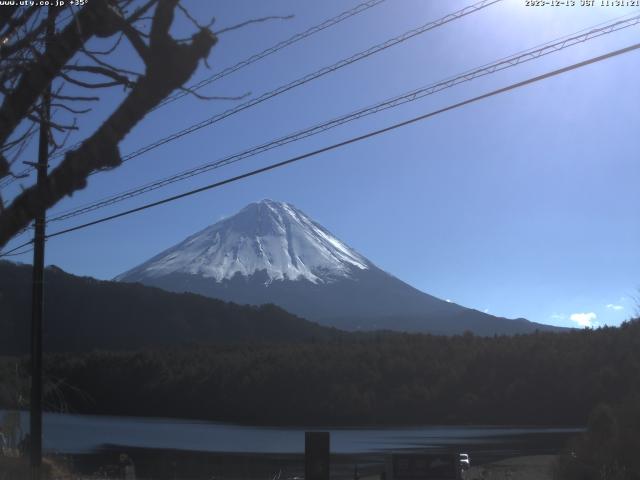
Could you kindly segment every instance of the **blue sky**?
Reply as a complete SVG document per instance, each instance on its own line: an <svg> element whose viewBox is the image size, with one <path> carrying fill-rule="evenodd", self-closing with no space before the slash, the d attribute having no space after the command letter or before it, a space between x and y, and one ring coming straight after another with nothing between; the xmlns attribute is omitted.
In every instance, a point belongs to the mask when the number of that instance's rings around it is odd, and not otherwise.
<svg viewBox="0 0 640 480"><path fill-rule="evenodd" d="M45 260L75 274L109 279L253 201L266 198L291 202L382 268L426 292L492 314L560 325L616 325L636 312L635 296L640 286L640 233L639 90L637 79L640 55L637 51L541 82L312 159L129 217L49 240ZM634 9L611 7L524 7L524 1L508 0L415 38L144 155L111 172L92 176L88 188L52 208L50 215L207 162L594 25L630 13ZM472 3L459 1L388 0L384 3L203 89L209 95L257 95ZM345 126L91 214L50 226L50 232L199 186L378 128L638 41L638 25ZM357 1L192 2L184 2L198 18L216 17L218 29L264 15L295 15L294 19L266 22L223 34L209 59L211 70L200 68L194 82L355 5ZM184 98L150 114L120 146L123 154L228 108L235 103ZM90 133L123 95L114 88L92 114L83 117L80 135ZM125 47L118 50L118 62L135 68L136 57ZM188 24L179 16L174 29L177 36L187 33ZM30 254L15 259L29 263Z"/></svg>

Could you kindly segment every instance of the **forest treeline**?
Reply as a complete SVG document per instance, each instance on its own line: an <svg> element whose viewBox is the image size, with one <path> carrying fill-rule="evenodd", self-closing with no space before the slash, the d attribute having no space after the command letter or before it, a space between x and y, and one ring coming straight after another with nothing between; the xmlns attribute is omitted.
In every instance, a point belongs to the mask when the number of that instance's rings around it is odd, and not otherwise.
<svg viewBox="0 0 640 480"><path fill-rule="evenodd" d="M586 425L590 413L599 403L613 404L640 393L640 320L633 320L616 328L484 338L468 334L450 337L412 334L379 333L294 344L193 346L129 352L101 352L49 355L44 362L54 396L62 395L70 411L81 413L177 417L259 424L341 425L356 424L493 424ZM15 376L16 359L6 358L1 361L2 406L10 407Z"/></svg>
<svg viewBox="0 0 640 480"><path fill-rule="evenodd" d="M47 287L45 291L46 319L43 325L44 333L43 348L48 352L87 352L95 349L110 350L134 350L143 348L197 343L294 342L309 339L327 339L342 335L342 332L299 318L274 305L257 306L239 305L188 293L174 293L138 284L127 284L71 275L55 267L48 267L46 271ZM0 260L0 355L17 355L29 353L29 334L31 310L31 267Z"/></svg>
<svg viewBox="0 0 640 480"><path fill-rule="evenodd" d="M570 480L640 480L640 415L640 395L634 395L610 404L598 404L590 414L586 432L573 438L566 447L564 453L558 458L555 478Z"/></svg>
<svg viewBox="0 0 640 480"><path fill-rule="evenodd" d="M190 293L176 293L140 284L105 281L69 274L54 266L46 268L46 288L44 293L45 315L43 349L50 353L73 352L77 353L104 350L118 351L197 344L223 344L264 342L287 343L351 337L351 333L300 318L275 305L241 305ZM19 355L28 353L30 345L31 291L32 271L30 266L0 261L0 355ZM510 320L489 316L477 311L468 310L462 315L451 315L436 319L418 315L406 315L379 317L375 321L390 328L396 325L402 325L412 331L418 331L427 322L440 332L464 332L467 328L491 336L495 331L514 333L532 331L537 326L547 328L522 319ZM354 329L363 319L355 317L350 320L342 319L342 323L349 323ZM243 280L239 279L233 288L242 288Z"/></svg>

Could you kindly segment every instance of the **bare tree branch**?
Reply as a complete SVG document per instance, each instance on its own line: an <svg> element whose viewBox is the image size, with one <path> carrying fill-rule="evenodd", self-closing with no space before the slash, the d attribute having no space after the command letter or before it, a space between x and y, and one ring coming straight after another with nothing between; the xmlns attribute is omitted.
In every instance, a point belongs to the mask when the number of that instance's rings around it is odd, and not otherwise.
<svg viewBox="0 0 640 480"><path fill-rule="evenodd" d="M240 96L209 96L203 95L187 87L180 87L179 89L188 93L189 94L194 96L199 99L204 100L226 100L237 101L246 98L251 95L251 92L247 92Z"/></svg>
<svg viewBox="0 0 640 480"><path fill-rule="evenodd" d="M185 7L180 4L177 5L180 10L193 25L199 29L209 29L215 23L216 19L215 17L211 17L213 18L207 24L203 25L200 24L190 13Z"/></svg>
<svg viewBox="0 0 640 480"><path fill-rule="evenodd" d="M23 13L15 19L13 16L17 6L8 6L9 8L0 9L0 28L5 29L2 33L2 37L8 40L15 32L19 28L27 22L32 15L36 12L37 8L35 6L25 9Z"/></svg>
<svg viewBox="0 0 640 480"><path fill-rule="evenodd" d="M100 99L99 97L79 96L71 96L56 94L52 94L52 98L61 100L72 101L83 101L81 102L90 101L99 101Z"/></svg>
<svg viewBox="0 0 640 480"><path fill-rule="evenodd" d="M148 59L149 49L144 41L142 36L138 30L134 28L131 24L127 22L123 22L121 27L124 34L127 38L138 54L143 60L146 64L150 60Z"/></svg>
<svg viewBox="0 0 640 480"><path fill-rule="evenodd" d="M158 0L149 0L135 11L125 20L130 23L137 21L144 16L143 15L149 11L152 7L158 3Z"/></svg>
<svg viewBox="0 0 640 480"><path fill-rule="evenodd" d="M239 29L251 24L260 23L276 19L283 20L287 20L291 19L295 17L294 15L290 15L286 16L269 16L256 19L251 19L233 26L225 28L215 32L217 36L227 32Z"/></svg>
<svg viewBox="0 0 640 480"><path fill-rule="evenodd" d="M61 71L59 75L69 83L77 86L89 89L99 89L123 85L123 83L119 81L103 82L91 83L76 79L68 75Z"/></svg>
<svg viewBox="0 0 640 480"><path fill-rule="evenodd" d="M121 42L124 35L122 32L117 36L116 40L112 46L103 51L89 50L84 47L83 46L82 51L86 53L88 52L96 56L98 55L103 56L109 55L114 52Z"/></svg>
<svg viewBox="0 0 640 480"><path fill-rule="evenodd" d="M18 147L16 151L12 156L13 157L9 160L9 164L12 165L19 158L26 148L31 142L36 131L35 126L36 126L33 122L29 128L28 133L22 141ZM14 178L20 178L20 176L14 175Z"/></svg>
<svg viewBox="0 0 640 480"><path fill-rule="evenodd" d="M0 32L6 28L10 30L12 25L18 21L20 21L20 16L17 20L12 17L17 9L17 5L7 5L4 9L0 9ZM23 16L27 14L27 13L31 14L31 11L26 11Z"/></svg>
<svg viewBox="0 0 640 480"><path fill-rule="evenodd" d="M33 122L26 131L26 132L21 135L16 139L8 142L0 148L1 151L5 152L9 150L24 141L28 137L33 134L33 132L35 125Z"/></svg>
<svg viewBox="0 0 640 480"><path fill-rule="evenodd" d="M77 130L77 128L71 128L67 130L65 136L62 141L56 142L55 136L50 132L49 139L49 144L54 147L49 151L49 155L57 151L63 147L66 143L72 131L73 130ZM77 127L77 122L74 117L73 127Z"/></svg>
<svg viewBox="0 0 640 480"><path fill-rule="evenodd" d="M132 71L130 70L117 67L105 61L100 59L97 55L83 48L82 53L86 55L90 59L97 64L107 69L127 75L132 75L138 77L142 75L141 73Z"/></svg>
<svg viewBox="0 0 640 480"><path fill-rule="evenodd" d="M46 121L36 114L32 115L29 115L27 118L37 123L58 131L63 132L67 130L77 130L77 126L73 125L66 125L62 124L52 121Z"/></svg>
<svg viewBox="0 0 640 480"><path fill-rule="evenodd" d="M7 58L16 52L22 49L26 46L30 44L39 36L45 32L47 25L48 19L44 18L39 25L22 38L10 44L4 45L0 50L0 60Z"/></svg>
<svg viewBox="0 0 640 480"><path fill-rule="evenodd" d="M131 87L134 83L127 77L116 72L112 69L107 68L100 66L88 66L68 65L63 67L62 71L71 71L82 72L101 75L113 79L116 84L121 84L127 87ZM68 79L67 75L61 72L62 77Z"/></svg>
<svg viewBox="0 0 640 480"><path fill-rule="evenodd" d="M13 92L4 98L0 110L0 144L3 144L22 120L46 86L59 74L62 68L92 35L106 35L111 30L111 35L116 31L113 26L118 20L118 14L112 9L107 0L95 0L88 3L76 16L76 22L82 26L80 34L72 23L60 33L54 36L45 55L39 62L35 62L23 76Z"/></svg>
<svg viewBox="0 0 640 480"><path fill-rule="evenodd" d="M93 110L90 108L80 110L74 109L70 107L67 105L60 103L51 103L51 107L54 108L60 108L70 113L76 114L79 115L88 113Z"/></svg>
<svg viewBox="0 0 640 480"><path fill-rule="evenodd" d="M4 246L16 233L28 225L39 210L50 208L63 198L86 186L88 175L99 170L115 168L122 163L118 145L138 122L174 90L185 84L195 71L200 61L208 56L217 39L210 30L203 29L195 34L188 45L177 43L169 33L178 0L159 0L155 11L147 53L144 58L146 70L123 101L99 128L76 149L67 152L62 162L55 168L41 185L35 185L22 191L0 215L0 247ZM58 73L63 65L59 65Z"/></svg>

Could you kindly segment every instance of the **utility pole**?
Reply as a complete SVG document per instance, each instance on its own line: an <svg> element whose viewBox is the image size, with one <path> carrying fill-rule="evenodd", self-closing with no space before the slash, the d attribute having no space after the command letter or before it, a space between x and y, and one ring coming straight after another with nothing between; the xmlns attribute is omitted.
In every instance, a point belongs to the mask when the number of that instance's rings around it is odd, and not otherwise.
<svg viewBox="0 0 640 480"><path fill-rule="evenodd" d="M30 452L31 480L41 480L42 464L42 414L43 392L42 353L42 334L43 312L45 236L46 208L43 206L35 217L32 300L31 335L31 382L30 405ZM38 162L35 166L37 170L37 188L43 188L46 182L48 170L49 128L51 93L51 83L43 91L41 102L41 120L39 134ZM48 6L48 22L45 40L45 52L48 50L54 27L52 6Z"/></svg>

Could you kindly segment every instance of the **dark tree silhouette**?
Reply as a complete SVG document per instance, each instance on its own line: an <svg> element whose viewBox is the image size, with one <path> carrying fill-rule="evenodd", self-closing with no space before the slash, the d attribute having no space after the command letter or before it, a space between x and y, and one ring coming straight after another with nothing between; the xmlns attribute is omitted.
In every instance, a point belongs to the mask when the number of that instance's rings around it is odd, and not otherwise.
<svg viewBox="0 0 640 480"><path fill-rule="evenodd" d="M129 13L132 0L91 0L66 19L69 9L50 8L48 15L44 7L3 7L0 11L0 86L2 97L0 108L0 178L21 175L18 161L40 125L49 129L50 152L60 148L68 133L77 128L74 122L44 121L40 114L42 93L52 84L52 108L71 115L77 115L88 112L76 105L99 100L94 91L117 86L124 88L126 92L124 99L93 133L64 153L64 158L48 175L43 185L26 188L7 205L0 199L0 248L32 221L39 210L50 208L64 197L86 186L87 178L92 172L118 167L122 161L118 146L125 136L153 109L174 90L182 88L195 71L201 60L206 60L218 37L206 26L200 26L176 0L148 0ZM116 67L112 54L122 40L128 41L144 65L144 72L138 73ZM173 38L169 32L177 9L186 14L197 29L188 40ZM114 45L102 51L90 50L86 44L94 38L113 39ZM63 24L62 29L53 32L47 42L45 36L49 22ZM91 90L91 95L77 94L80 89ZM64 91L71 85L74 93Z"/></svg>

